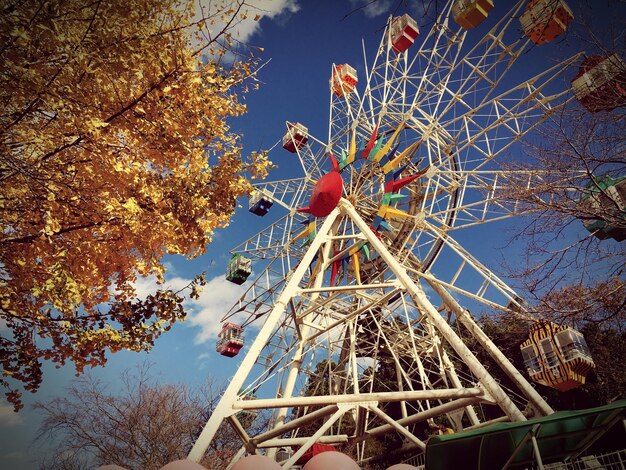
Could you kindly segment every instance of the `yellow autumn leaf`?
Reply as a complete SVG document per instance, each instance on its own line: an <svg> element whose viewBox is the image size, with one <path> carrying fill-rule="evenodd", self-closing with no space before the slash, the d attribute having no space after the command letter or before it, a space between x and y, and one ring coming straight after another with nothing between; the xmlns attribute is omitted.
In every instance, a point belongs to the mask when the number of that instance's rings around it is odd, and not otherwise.
<svg viewBox="0 0 626 470"><path fill-rule="evenodd" d="M109 324L108 311L128 320L143 305L136 304L135 282L138 274L153 275L162 283L166 272L160 257L165 251L191 257L201 254L216 229L228 225L231 215L228 204L249 192L249 175L263 175L265 163L259 159L254 170L242 162L239 137L230 129L228 121L246 111L237 89L255 72L254 62L220 63L205 60L195 53L198 43L223 55L226 36L192 38L193 0L135 0L129 10L128 0L106 0L106 21L94 21L85 37L85 19L105 4L68 0L54 3L54 8L41 8L36 0L15 1L11 13L0 20L0 34L12 39L0 49L0 97L6 109L21 119L0 129L1 142L11 142L12 150L4 153L4 166L26 170L5 175L0 190L3 223L16 242L3 258L2 309L21 318L42 337L35 346L17 343L15 349L7 352L7 360L17 365L24 384L34 391L39 386L39 358L73 361L79 372L84 366L104 363L107 351L148 349L161 330L185 315L173 306L172 297L156 303L153 317L141 321L114 322L115 328L99 326ZM226 23L236 12L228 1L215 17L225 14Z"/></svg>

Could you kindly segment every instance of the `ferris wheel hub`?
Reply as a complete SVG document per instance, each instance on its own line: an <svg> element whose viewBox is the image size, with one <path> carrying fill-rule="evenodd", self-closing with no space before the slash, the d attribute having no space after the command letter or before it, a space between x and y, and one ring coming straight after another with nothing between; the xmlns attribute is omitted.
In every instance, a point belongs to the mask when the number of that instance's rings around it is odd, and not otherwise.
<svg viewBox="0 0 626 470"><path fill-rule="evenodd" d="M325 217L333 211L337 205L341 197L343 190L343 181L341 175L336 171L331 171L326 174L318 181L313 189L308 206L297 211L309 213L316 217Z"/></svg>

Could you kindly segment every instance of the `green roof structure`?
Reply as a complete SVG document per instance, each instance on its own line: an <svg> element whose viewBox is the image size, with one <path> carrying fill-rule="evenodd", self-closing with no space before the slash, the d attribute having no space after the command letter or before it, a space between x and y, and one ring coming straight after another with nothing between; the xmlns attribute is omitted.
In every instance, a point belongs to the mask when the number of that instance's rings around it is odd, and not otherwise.
<svg viewBox="0 0 626 470"><path fill-rule="evenodd" d="M427 444L426 451L425 470L477 470L543 468L543 464L574 461L585 452L593 451L602 453L626 449L626 400L621 400L605 406L583 410L557 412L549 416L521 422L505 423L496 423L477 429L451 434L431 437Z"/></svg>

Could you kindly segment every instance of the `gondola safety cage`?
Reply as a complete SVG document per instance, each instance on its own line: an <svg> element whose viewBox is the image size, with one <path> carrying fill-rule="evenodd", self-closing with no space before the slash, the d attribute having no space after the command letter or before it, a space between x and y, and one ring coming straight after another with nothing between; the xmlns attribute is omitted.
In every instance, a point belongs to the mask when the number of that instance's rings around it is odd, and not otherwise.
<svg viewBox="0 0 626 470"><path fill-rule="evenodd" d="M577 204L581 212L580 217L585 228L597 238L603 240L611 238L617 241L626 241L626 175L615 179L606 175L601 177L594 178L594 181L589 183L584 191L584 195ZM586 213L605 215L609 221L589 218Z"/></svg>
<svg viewBox="0 0 626 470"><path fill-rule="evenodd" d="M530 0L527 5L526 9L520 17L520 21L524 32L535 44L540 45L552 41L567 30L568 25L574 17L573 13L564 0Z"/></svg>
<svg viewBox="0 0 626 470"><path fill-rule="evenodd" d="M390 29L390 34L392 49L396 54L400 54L407 50L412 45L419 34L419 28L416 21L407 14L398 17L394 17L391 22Z"/></svg>
<svg viewBox="0 0 626 470"><path fill-rule="evenodd" d="M590 112L610 111L618 107L626 105L626 64L616 53L609 55L597 55L586 57L581 64L578 73L571 81L572 89L579 102Z"/></svg>
<svg viewBox="0 0 626 470"><path fill-rule="evenodd" d="M241 424L245 426L250 424L256 418L258 414L258 410L254 409L245 409L236 413L235 416L240 420ZM257 398L254 392L252 391L246 393L241 389L238 394L241 400L256 400Z"/></svg>
<svg viewBox="0 0 626 470"><path fill-rule="evenodd" d="M489 13L494 6L493 0L456 0L452 7L452 15L456 23L464 29L468 30L478 26L480 24L486 19Z"/></svg>
<svg viewBox="0 0 626 470"><path fill-rule="evenodd" d="M308 140L308 128L301 124L297 122L293 123L289 123L287 131L283 137L282 142L283 148L292 153L296 153L296 151L302 149Z"/></svg>
<svg viewBox="0 0 626 470"><path fill-rule="evenodd" d="M329 81L330 88L337 97L342 97L351 92L356 86L358 82L358 78L356 70L348 64L343 64L341 65L333 65L332 75Z"/></svg>
<svg viewBox="0 0 626 470"><path fill-rule="evenodd" d="M249 202L249 212L259 216L265 216L273 205L273 201L266 195L261 191L255 191L251 196Z"/></svg>
<svg viewBox="0 0 626 470"><path fill-rule="evenodd" d="M227 266L226 279L231 282L240 285L244 283L250 275L252 271L251 268L251 260L239 254L234 254L231 258Z"/></svg>
<svg viewBox="0 0 626 470"><path fill-rule="evenodd" d="M233 357L237 355L242 347L244 346L243 327L229 322L223 324L222 329L218 335L218 340L216 346L216 351L220 354L227 357Z"/></svg>
<svg viewBox="0 0 626 470"><path fill-rule="evenodd" d="M583 335L573 328L546 321L540 321L533 324L528 339L521 344L520 348L526 369L531 379L535 382L563 392L580 386L585 383L587 375L594 369L595 365Z"/></svg>

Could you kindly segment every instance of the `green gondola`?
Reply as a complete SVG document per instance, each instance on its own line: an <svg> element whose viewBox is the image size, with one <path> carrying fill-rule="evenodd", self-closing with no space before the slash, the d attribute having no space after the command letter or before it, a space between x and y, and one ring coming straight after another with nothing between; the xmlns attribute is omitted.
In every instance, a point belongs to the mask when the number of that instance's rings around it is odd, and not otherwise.
<svg viewBox="0 0 626 470"><path fill-rule="evenodd" d="M243 284L251 274L251 260L239 254L234 254L231 258L228 265L226 275L226 279L229 281L239 285Z"/></svg>
<svg viewBox="0 0 626 470"><path fill-rule="evenodd" d="M587 218L583 212L580 217L586 229L596 237L602 240L610 238L618 241L622 241L626 239L626 175L615 179L607 175L593 179L595 180L589 183L584 191L584 195L579 202L579 208L584 212L595 214L610 214L620 211L624 222L617 225L610 222L609 220Z"/></svg>

